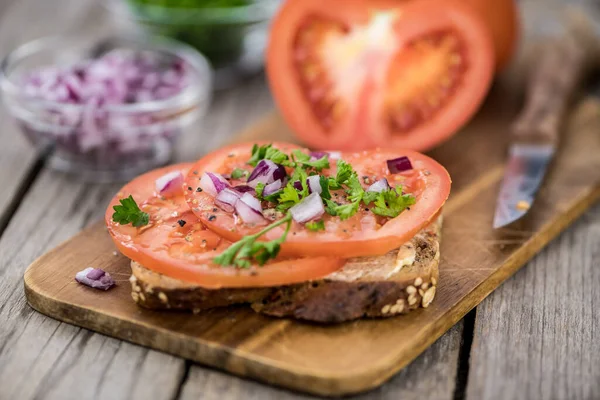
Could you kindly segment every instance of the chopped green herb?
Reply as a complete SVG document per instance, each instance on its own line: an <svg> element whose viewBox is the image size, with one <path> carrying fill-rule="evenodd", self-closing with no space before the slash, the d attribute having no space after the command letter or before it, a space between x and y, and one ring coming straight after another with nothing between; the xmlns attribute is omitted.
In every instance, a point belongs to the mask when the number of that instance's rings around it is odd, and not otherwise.
<svg viewBox="0 0 600 400"><path fill-rule="evenodd" d="M275 258L279 253L281 244L285 241L290 230L292 219L291 214L287 214L285 217L275 222L253 235L247 236L237 242L234 243L222 253L213 259L214 263L224 266L235 266L239 268L250 268L254 262L262 266L270 259ZM276 239L266 242L256 240L269 231L283 224L287 224L286 228L282 236Z"/></svg>
<svg viewBox="0 0 600 400"><path fill-rule="evenodd" d="M135 227L140 227L149 224L149 214L141 211L137 204L131 195L128 197L120 200L120 205L113 206L114 212L112 216L112 220L123 225L130 224L130 223Z"/></svg>
<svg viewBox="0 0 600 400"><path fill-rule="evenodd" d="M329 189L329 182L328 178L324 176L319 176L319 181L321 188L322 191L320 195L322 199L331 199L331 195Z"/></svg>
<svg viewBox="0 0 600 400"><path fill-rule="evenodd" d="M305 227L309 230L314 232L318 231L325 230L325 224L323 220L318 220L320 221L315 221L307 222L305 225Z"/></svg>
<svg viewBox="0 0 600 400"><path fill-rule="evenodd" d="M372 212L383 217L395 218L406 209L415 203L416 201L415 197L409 194L403 194L401 185L394 189L389 189L376 194L378 195L374 203L375 207L372 208Z"/></svg>
<svg viewBox="0 0 600 400"><path fill-rule="evenodd" d="M258 182L255 188L256 197L260 200L264 199L263 198L263 192L266 185L264 183L260 182Z"/></svg>
<svg viewBox="0 0 600 400"><path fill-rule="evenodd" d="M324 199L325 205L325 210L328 214L333 216L337 216L336 206L337 208L338 206L339 205L330 200L326 199Z"/></svg>
<svg viewBox="0 0 600 400"><path fill-rule="evenodd" d="M239 168L235 168L232 172L231 174L231 178L234 179L238 179L249 176L249 172L245 170Z"/></svg>
<svg viewBox="0 0 600 400"><path fill-rule="evenodd" d="M320 172L322 169L326 169L330 167L329 160L328 156L326 155L317 160L311 161L311 156L305 153L298 149L292 151L293 157L295 161L297 166L299 165L305 167L314 168L315 170Z"/></svg>
<svg viewBox="0 0 600 400"><path fill-rule="evenodd" d="M252 155L248 163L249 165L256 166L260 160L268 159L278 164L286 164L286 161L290 158L286 154L275 148L270 144L262 146L259 146L255 144L252 149Z"/></svg>
<svg viewBox="0 0 600 400"><path fill-rule="evenodd" d="M360 200L355 202L339 205L334 208L335 212L335 213L341 220L345 220L353 216L358 211L360 203Z"/></svg>

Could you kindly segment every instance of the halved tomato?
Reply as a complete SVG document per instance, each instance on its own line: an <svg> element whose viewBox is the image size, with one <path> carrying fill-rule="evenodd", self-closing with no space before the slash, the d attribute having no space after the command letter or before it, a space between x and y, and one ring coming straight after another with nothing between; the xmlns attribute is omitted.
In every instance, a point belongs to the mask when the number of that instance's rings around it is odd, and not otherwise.
<svg viewBox="0 0 600 400"><path fill-rule="evenodd" d="M232 244L206 228L190 210L185 201L182 190L180 195L164 198L155 192L155 180L168 173L179 170L186 176L191 164L180 164L155 170L142 175L123 187L111 201L105 215L105 220L109 233L120 252L147 268L170 277L194 283L207 288L236 287L257 287L285 285L320 278L340 268L345 262L341 259L332 257L302 258L290 259L280 258L261 267L257 266L246 269L216 265L211 260ZM112 220L113 208L122 199L131 195L142 210L150 215L150 224L138 228L128 225L122 225Z"/></svg>
<svg viewBox="0 0 600 400"><path fill-rule="evenodd" d="M449 194L451 181L447 171L439 164L427 156L408 150L388 150L378 149L353 153L342 153L341 157L353 166L365 188L379 179L386 178L392 186L402 185L405 193L414 194L417 203L393 219L377 216L363 203L355 215L345 220L327 214L323 216L325 230L314 232L307 230L303 225L294 222L286 241L282 245L282 254L313 257L326 255L347 258L361 256L382 255L399 247L431 222L439 213ZM197 191L202 172L210 172L229 175L235 168L253 170L247 163L251 155L252 144L238 144L218 150L199 160L191 169L185 183L193 189L184 194L192 210L207 227L228 240L236 241L247 235L253 234L264 228L244 224L236 214L224 211L215 205L214 197L204 191ZM391 174L385 161L407 155L414 169L402 173ZM263 236L263 240L272 240L281 236L284 230L283 226L271 230ZM282 218L283 214L275 212L264 203L264 213L272 222ZM332 201L344 203L344 194L342 190L333 192ZM336 170L335 161L331 161L332 167L320 173L327 176L335 176ZM285 143L273 143L273 147L283 150L296 147ZM244 179L229 179L232 186L245 184Z"/></svg>
<svg viewBox="0 0 600 400"><path fill-rule="evenodd" d="M422 0L406 3L395 0L287 0L274 20L268 49L267 69L270 86L280 111L292 129L309 147L323 149L358 150L377 147L428 149L442 142L458 131L476 112L489 89L494 69L494 50L489 31L473 8L456 1Z"/></svg>

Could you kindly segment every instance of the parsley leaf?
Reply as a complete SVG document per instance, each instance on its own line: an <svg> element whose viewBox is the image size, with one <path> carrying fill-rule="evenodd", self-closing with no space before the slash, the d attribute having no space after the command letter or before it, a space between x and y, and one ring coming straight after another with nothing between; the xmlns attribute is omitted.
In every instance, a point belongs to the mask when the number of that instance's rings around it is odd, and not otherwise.
<svg viewBox="0 0 600 400"><path fill-rule="evenodd" d="M335 209L336 214L341 220L345 220L353 216L358 210L360 204L360 200L354 202L340 205L336 206Z"/></svg>
<svg viewBox="0 0 600 400"><path fill-rule="evenodd" d="M353 169L351 165L342 159L337 159L337 171L335 180L338 185L342 185L349 179L351 175L356 174Z"/></svg>
<svg viewBox="0 0 600 400"><path fill-rule="evenodd" d="M291 180L282 190L278 198L279 204L277 207L277 210L284 211L290 208L301 201L300 195L298 191L294 186Z"/></svg>
<svg viewBox="0 0 600 400"><path fill-rule="evenodd" d="M374 201L375 207L371 209L373 213L384 217L395 218L407 208L416 203L415 197L409 194L403 194L401 185L394 189L390 189L377 193L377 197Z"/></svg>
<svg viewBox="0 0 600 400"><path fill-rule="evenodd" d="M263 198L263 192L266 185L262 182L258 182L256 185L255 189L256 197L260 200L264 199Z"/></svg>
<svg viewBox="0 0 600 400"><path fill-rule="evenodd" d="M149 224L149 214L141 211L137 204L131 195L128 197L120 200L120 205L113 206L114 212L112 216L112 220L123 225L131 223L135 227L140 227Z"/></svg>
<svg viewBox="0 0 600 400"><path fill-rule="evenodd" d="M319 181L321 188L322 191L320 195L322 199L331 199L331 195L329 189L329 182L328 178L324 176L319 176Z"/></svg>
<svg viewBox="0 0 600 400"><path fill-rule="evenodd" d="M373 202L377 199L380 194L379 192L365 192L362 199L364 204L367 205Z"/></svg>
<svg viewBox="0 0 600 400"><path fill-rule="evenodd" d="M316 160L311 161L311 156L305 153L298 149L292 151L293 157L295 161L297 166L302 166L312 168L319 172L323 169L326 169L330 167L328 154Z"/></svg>
<svg viewBox="0 0 600 400"><path fill-rule="evenodd" d="M239 179L245 177L249 175L249 172L245 170L239 168L235 168L232 172L231 174L231 178L234 179Z"/></svg>
<svg viewBox="0 0 600 400"><path fill-rule="evenodd" d="M292 151L292 152L294 160L298 162L304 162L310 160L310 155L307 154L298 149L296 149Z"/></svg>
<svg viewBox="0 0 600 400"><path fill-rule="evenodd" d="M255 166L263 159L268 159L278 164L288 164L289 156L279 150L275 148L271 144L260 146L255 144L252 149L250 161L246 162L250 165Z"/></svg>
<svg viewBox="0 0 600 400"><path fill-rule="evenodd" d="M328 214L333 216L337 216L337 212L336 209L339 205L334 202L333 201L328 199L324 199L325 205L325 210Z"/></svg>
<svg viewBox="0 0 600 400"><path fill-rule="evenodd" d="M285 242L291 226L292 219L291 214L287 214L285 217L277 221L266 227L254 235L246 236L233 244L219 255L213 259L213 263L225 266L234 266L238 268L250 268L254 262L262 266L269 260L275 258L279 253L281 244ZM267 242L257 241L265 233L283 224L287 224L286 228L283 235L276 239Z"/></svg>
<svg viewBox="0 0 600 400"><path fill-rule="evenodd" d="M305 226L308 230L315 232L318 231L325 230L325 224L323 220L318 220L320 221L311 221L306 223Z"/></svg>

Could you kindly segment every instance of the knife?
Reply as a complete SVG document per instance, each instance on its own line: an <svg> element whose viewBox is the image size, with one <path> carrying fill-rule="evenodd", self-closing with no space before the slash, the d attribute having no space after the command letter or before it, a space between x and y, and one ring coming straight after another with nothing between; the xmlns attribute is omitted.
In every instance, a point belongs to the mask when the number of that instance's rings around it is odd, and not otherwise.
<svg viewBox="0 0 600 400"><path fill-rule="evenodd" d="M517 220L527 213L534 201L536 193L542 182L547 169L559 143L559 133L570 99L585 76L595 54L596 39L591 31L580 20L577 25L572 27L562 36L546 42L531 74L526 93L524 107L511 127L511 138L508 154L508 160L498 198L493 224L493 228L501 228Z"/></svg>

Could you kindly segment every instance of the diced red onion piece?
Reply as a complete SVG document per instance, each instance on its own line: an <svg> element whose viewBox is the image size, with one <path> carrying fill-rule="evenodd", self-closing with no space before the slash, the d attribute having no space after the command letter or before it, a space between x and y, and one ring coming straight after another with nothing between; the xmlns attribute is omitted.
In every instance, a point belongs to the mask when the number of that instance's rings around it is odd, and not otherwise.
<svg viewBox="0 0 600 400"><path fill-rule="evenodd" d="M103 290L107 290L114 286L115 282L113 278L106 272L101 269L97 269L90 267L78 272L75 277L76 281L87 286L94 288Z"/></svg>
<svg viewBox="0 0 600 400"><path fill-rule="evenodd" d="M254 225L261 225L266 223L266 221L262 214L262 208L259 200L255 198L248 193L244 193L240 199L236 202L235 206L235 210L244 223Z"/></svg>
<svg viewBox="0 0 600 400"><path fill-rule="evenodd" d="M233 191L234 190L241 194L248 192L250 193L254 193L255 191L255 189L250 186L246 185L240 185L233 187Z"/></svg>
<svg viewBox="0 0 600 400"><path fill-rule="evenodd" d="M323 191L320 185L320 179L318 175L314 175L309 177L308 177L306 181L309 190L309 194L315 192L319 194ZM302 190L303 189L302 185L300 181L295 181L293 184L294 188L298 190Z"/></svg>
<svg viewBox="0 0 600 400"><path fill-rule="evenodd" d="M249 186L255 187L260 182L265 184L269 184L277 180L283 179L286 175L285 168L281 165L277 164L270 160L261 160L257 165L248 178L247 182Z"/></svg>
<svg viewBox="0 0 600 400"><path fill-rule="evenodd" d="M225 188L217 195L215 199L215 203L218 207L227 212L232 213L235 209L235 205L240 198L241 194L230 188Z"/></svg>
<svg viewBox="0 0 600 400"><path fill-rule="evenodd" d="M314 193L321 194L322 190L320 183L320 177L317 175L312 175L307 178L307 183L309 191L309 193Z"/></svg>
<svg viewBox="0 0 600 400"><path fill-rule="evenodd" d="M170 196L181 193L182 187L184 181L184 177L181 171L173 171L162 176L155 181L156 191L161 195L166 196Z"/></svg>
<svg viewBox="0 0 600 400"><path fill-rule="evenodd" d="M330 161L331 160L336 160L341 159L341 152L337 151L328 151Z"/></svg>
<svg viewBox="0 0 600 400"><path fill-rule="evenodd" d="M408 157L402 156L395 159L387 160L387 165L390 173L394 174L413 169L412 165Z"/></svg>
<svg viewBox="0 0 600 400"><path fill-rule="evenodd" d="M199 187L204 191L214 197L224 189L229 187L229 185L224 177L220 175L215 173L206 172L201 176Z"/></svg>
<svg viewBox="0 0 600 400"><path fill-rule="evenodd" d="M294 206L289 210L294 220L299 223L303 223L320 218L325 212L323 204L319 194L313 193Z"/></svg>
<svg viewBox="0 0 600 400"><path fill-rule="evenodd" d="M277 192L278 191L282 188L282 182L281 180L277 180L265 186L263 190L263 196L269 196Z"/></svg>
<svg viewBox="0 0 600 400"><path fill-rule="evenodd" d="M390 189L390 186L386 178L382 178L371 185L367 190L367 192L382 192L382 191Z"/></svg>
<svg viewBox="0 0 600 400"><path fill-rule="evenodd" d="M313 151L309 153L310 156L312 161L320 159L324 157L325 156L329 156L329 154L327 152L323 151Z"/></svg>

